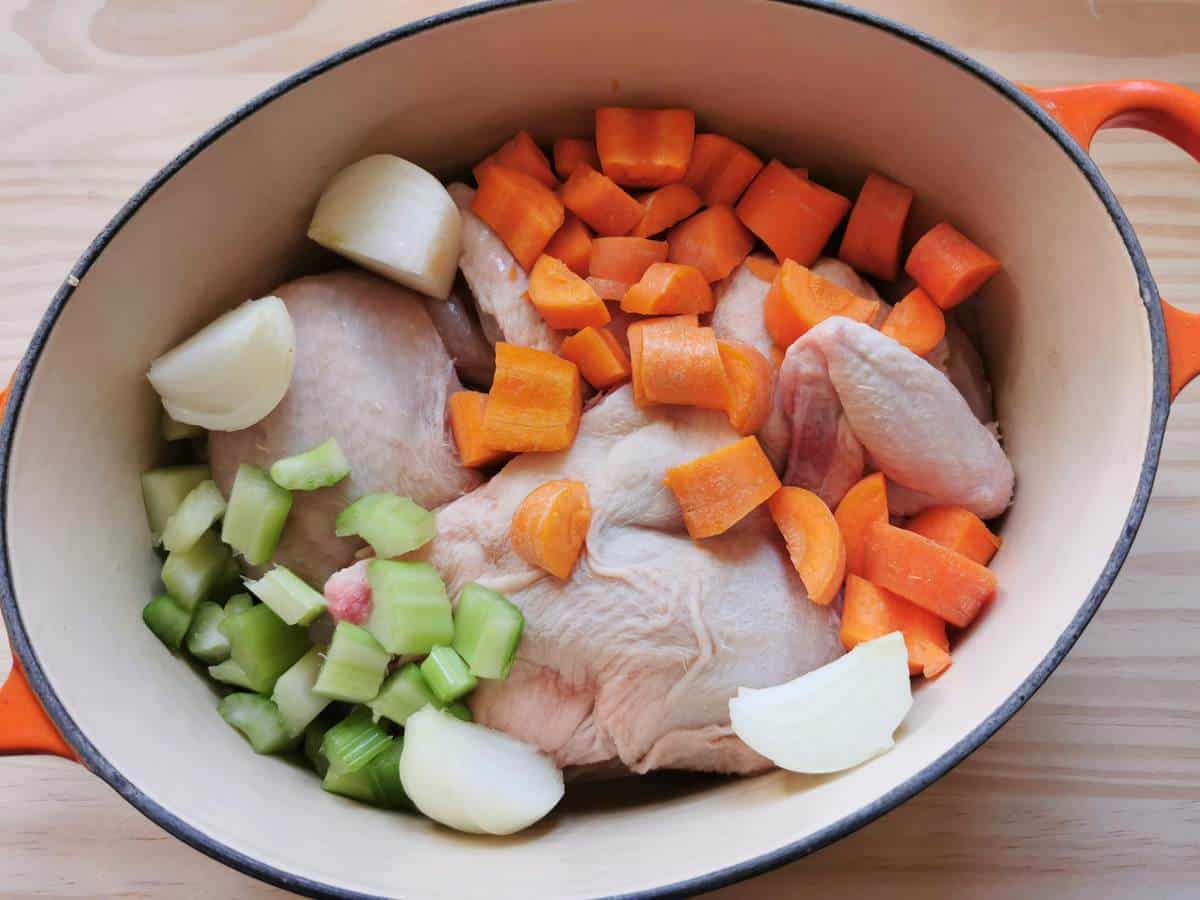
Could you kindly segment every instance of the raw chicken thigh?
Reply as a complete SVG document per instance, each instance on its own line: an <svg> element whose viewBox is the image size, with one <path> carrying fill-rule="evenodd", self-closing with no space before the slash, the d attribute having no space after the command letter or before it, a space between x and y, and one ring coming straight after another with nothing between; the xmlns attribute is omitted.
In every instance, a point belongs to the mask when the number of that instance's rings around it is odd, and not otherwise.
<svg viewBox="0 0 1200 900"><path fill-rule="evenodd" d="M475 303L461 276L455 283L446 301L426 298L425 305L447 351L453 360L459 376L468 383L485 389L490 386L494 372L495 362L493 348L484 335L475 311Z"/></svg>
<svg viewBox="0 0 1200 900"><path fill-rule="evenodd" d="M770 287L770 282L760 279L751 266L743 263L714 287L714 295L716 302L711 321L716 337L722 340L738 340L755 347L770 361L776 359L777 353L774 343L766 329L763 312L764 302Z"/></svg>
<svg viewBox="0 0 1200 900"><path fill-rule="evenodd" d="M274 291L286 304L296 329L296 368L287 395L271 414L251 428L235 432L211 432L209 447L212 474L227 497L240 463L268 467L278 459L310 449L335 436L353 468L353 474L333 488L294 494L294 504L274 559L313 583L322 583L333 571L349 563L362 545L358 540L334 537L334 518L351 500L371 492L394 492L427 507L443 504L474 488L482 480L476 472L460 466L446 429L445 410L448 394L461 388L451 361L419 295L374 276L357 271L340 271L290 282Z"/></svg>

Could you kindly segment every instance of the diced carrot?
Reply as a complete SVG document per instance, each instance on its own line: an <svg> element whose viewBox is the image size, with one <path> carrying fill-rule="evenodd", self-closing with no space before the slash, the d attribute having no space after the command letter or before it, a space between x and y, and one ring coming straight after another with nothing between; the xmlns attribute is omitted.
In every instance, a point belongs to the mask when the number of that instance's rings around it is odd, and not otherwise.
<svg viewBox="0 0 1200 900"><path fill-rule="evenodd" d="M865 477L850 488L839 503L835 512L835 517L845 541L847 557L847 571L859 576L863 573L867 530L876 522L889 522L889 515L885 477L880 471Z"/></svg>
<svg viewBox="0 0 1200 900"><path fill-rule="evenodd" d="M604 302L589 284L559 259L543 254L536 262L529 277L528 297L547 325L555 329L576 329L591 326L602 326L611 320L611 316Z"/></svg>
<svg viewBox="0 0 1200 900"><path fill-rule="evenodd" d="M487 395L476 391L464 390L452 393L448 401L449 421L462 466L476 468L485 467L507 459L510 454L489 448L483 440L483 425L484 413L487 402Z"/></svg>
<svg viewBox="0 0 1200 900"><path fill-rule="evenodd" d="M573 214L567 213L563 224L550 240L543 252L562 261L574 272L582 277L587 277L590 261L592 238L586 226Z"/></svg>
<svg viewBox="0 0 1200 900"><path fill-rule="evenodd" d="M923 674L927 678L932 678L946 669L951 662L945 622L934 614L852 573L846 579L841 626L839 636L847 651L862 643L896 631L901 632L907 649L910 674Z"/></svg>
<svg viewBox="0 0 1200 900"><path fill-rule="evenodd" d="M699 314L713 311L715 303L711 287L701 272L694 267L674 263L656 262L648 267L638 282L630 286L621 301L621 309L627 312L645 315L668 315L694 313Z"/></svg>
<svg viewBox="0 0 1200 900"><path fill-rule="evenodd" d="M930 230L918 240L911 250L904 269L942 310L952 308L967 299L1002 268L1001 263L972 242L950 224L941 223Z"/></svg>
<svg viewBox="0 0 1200 900"><path fill-rule="evenodd" d="M712 328L695 326L696 316L677 316L639 321L630 327L629 332L637 331L637 357L632 366L636 402L639 396L644 404L682 405L724 410L727 406L728 386L716 339ZM633 361L635 338L630 337L631 357Z"/></svg>
<svg viewBox="0 0 1200 900"><path fill-rule="evenodd" d="M498 165L487 166L470 208L497 234L525 270L529 271L554 234L563 225L565 214L563 205L554 193L529 175Z"/></svg>
<svg viewBox="0 0 1200 900"><path fill-rule="evenodd" d="M644 212L641 220L631 233L636 237L651 237L662 232L696 212L702 204L695 191L684 183L675 183L663 187L640 198Z"/></svg>
<svg viewBox="0 0 1200 900"><path fill-rule="evenodd" d="M755 437L749 436L713 452L667 470L665 482L675 495L680 505L686 529L694 540L724 533L778 491L781 485L772 466Z"/></svg>
<svg viewBox="0 0 1200 900"><path fill-rule="evenodd" d="M841 259L858 271L885 280L895 280L899 271L902 233L913 199L913 191L906 186L890 180L876 172L870 172L850 214L838 254Z"/></svg>
<svg viewBox="0 0 1200 900"><path fill-rule="evenodd" d="M718 347L728 386L728 403L726 411L733 427L741 435L754 434L762 428L772 408L774 384L774 375L771 365L763 354L750 344L739 341L718 340Z"/></svg>
<svg viewBox="0 0 1200 900"><path fill-rule="evenodd" d="M771 516L784 538L791 560L813 603L823 606L830 605L840 589L845 576L846 550L842 535L829 507L813 492L797 487L784 487L772 496L768 504Z"/></svg>
<svg viewBox="0 0 1200 900"><path fill-rule="evenodd" d="M733 206L748 186L763 167L762 161L746 147L721 134L697 134L693 145L692 154L683 182L692 187L707 206L719 205Z"/></svg>
<svg viewBox="0 0 1200 900"><path fill-rule="evenodd" d="M647 328L655 329L666 328L694 329L699 327L698 316L693 314L636 321L627 328L626 337L629 345L633 388L635 403L639 406L649 405L649 401L644 394L644 382L641 374L642 354L642 333Z"/></svg>
<svg viewBox="0 0 1200 900"><path fill-rule="evenodd" d="M605 389L629 380L631 376L630 360L615 337L608 329L589 326L564 339L560 348L560 355L576 364L585 380L598 389Z"/></svg>
<svg viewBox="0 0 1200 900"><path fill-rule="evenodd" d="M868 323L874 319L882 306L879 301L862 298L837 284L818 275L790 258L782 263L764 302L764 319L767 331L778 346L784 350L810 329L831 316L842 316Z"/></svg>
<svg viewBox="0 0 1200 900"><path fill-rule="evenodd" d="M553 147L554 169L560 179L566 181L581 164L585 164L594 169L600 169L599 159L594 142L590 139L584 138L565 138L554 141Z"/></svg>
<svg viewBox="0 0 1200 900"><path fill-rule="evenodd" d="M581 481L557 480L545 483L532 491L522 502L513 516L510 533L513 551L526 562L564 580L569 579L585 542L592 514L586 485Z"/></svg>
<svg viewBox="0 0 1200 900"><path fill-rule="evenodd" d="M1003 543L1001 538L993 533L979 517L966 508L951 506L936 506L925 510L907 523L908 529L965 556L982 565L987 565Z"/></svg>
<svg viewBox="0 0 1200 900"><path fill-rule="evenodd" d="M595 113L596 144L602 171L620 185L632 187L657 187L680 181L685 174L692 151L695 128L694 114L688 109L639 109L620 107L599 107Z"/></svg>
<svg viewBox="0 0 1200 900"><path fill-rule="evenodd" d="M631 285L625 282L589 276L586 280L603 300L620 300L628 290Z"/></svg>
<svg viewBox="0 0 1200 900"><path fill-rule="evenodd" d="M493 449L515 452L564 450L573 443L578 428L582 405L582 385L576 365L551 353L498 341L495 347L496 362L495 375L485 410L483 432L484 444Z"/></svg>
<svg viewBox="0 0 1200 900"><path fill-rule="evenodd" d="M780 266L774 259L758 254L752 254L746 258L745 265L755 277L764 282L769 284L773 282L778 273Z"/></svg>
<svg viewBox="0 0 1200 900"><path fill-rule="evenodd" d="M794 167L790 170L793 172L799 177L803 179L809 179L809 169L805 167Z"/></svg>
<svg viewBox="0 0 1200 900"><path fill-rule="evenodd" d="M894 592L959 627L968 626L995 594L996 580L994 574L982 565L919 534L884 523L876 523L868 529L865 552L864 578Z"/></svg>
<svg viewBox="0 0 1200 900"><path fill-rule="evenodd" d="M487 168L493 165L500 165L526 174L552 190L558 187L559 183L552 170L546 156L529 134L522 130L491 155L483 160L472 170L478 184L482 184L482 178Z"/></svg>
<svg viewBox="0 0 1200 900"><path fill-rule="evenodd" d="M754 244L754 237L740 222L729 206L712 206L674 226L668 233L669 261L693 266L699 269L710 283L727 277L748 255Z"/></svg>
<svg viewBox="0 0 1200 900"><path fill-rule="evenodd" d="M880 330L883 334L892 338L920 356L930 353L944 337L946 328L944 313L921 288L915 288L891 308Z"/></svg>
<svg viewBox="0 0 1200 900"><path fill-rule="evenodd" d="M560 190L562 203L599 234L611 236L624 235L634 228L641 219L643 211L637 200L617 185L612 179L581 162Z"/></svg>
<svg viewBox="0 0 1200 900"><path fill-rule="evenodd" d="M652 264L665 261L668 253L667 242L636 237L599 237L593 240L589 269L589 275L630 284L637 282Z"/></svg>
<svg viewBox="0 0 1200 900"><path fill-rule="evenodd" d="M851 205L848 199L797 175L777 160L773 160L758 175L737 204L736 213L740 220L770 248L780 262L790 259L809 267L816 261L829 238Z"/></svg>

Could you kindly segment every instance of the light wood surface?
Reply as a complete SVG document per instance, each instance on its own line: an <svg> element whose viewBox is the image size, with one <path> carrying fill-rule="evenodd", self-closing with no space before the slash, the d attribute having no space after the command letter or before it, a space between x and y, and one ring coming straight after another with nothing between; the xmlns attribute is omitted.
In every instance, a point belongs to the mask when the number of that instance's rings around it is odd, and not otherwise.
<svg viewBox="0 0 1200 900"><path fill-rule="evenodd" d="M950 775L889 816L810 859L720 894L725 897L831 896L836 897L1200 897L1200 594L1200 387L1194 387L1175 404L1151 509L1122 575L1084 637L1045 687L996 737ZM108 0L0 0L0 375L13 368L58 282L102 225L155 170L220 116L285 75L346 44L453 4L452 0ZM55 759L0 759L0 897L268 897L282 894L207 859L153 826L98 780L77 767ZM1137 77L1171 80L1200 89L1200 4L1178 0L1007 0L913 0L891 3L874 0L864 5L933 33L1018 80L1038 84ZM1142 134L1108 134L1097 141L1096 155L1137 229L1164 295L1185 307L1200 308L1200 167L1174 148ZM7 645L0 642L0 674L9 668Z"/></svg>

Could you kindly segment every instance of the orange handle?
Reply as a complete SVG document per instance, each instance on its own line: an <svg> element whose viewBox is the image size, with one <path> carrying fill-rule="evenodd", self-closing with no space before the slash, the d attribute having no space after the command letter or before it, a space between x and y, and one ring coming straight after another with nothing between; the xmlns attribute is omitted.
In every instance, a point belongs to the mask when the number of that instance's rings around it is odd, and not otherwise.
<svg viewBox="0 0 1200 900"><path fill-rule="evenodd" d="M1177 85L1153 81L1122 81L1043 89L1024 87L1025 91L1072 135L1082 148L1087 150L1096 132L1103 128L1138 128L1158 135L1177 145L1200 162L1200 95ZM1172 399L1200 372L1200 315L1184 311L1160 299L1167 333Z"/></svg>

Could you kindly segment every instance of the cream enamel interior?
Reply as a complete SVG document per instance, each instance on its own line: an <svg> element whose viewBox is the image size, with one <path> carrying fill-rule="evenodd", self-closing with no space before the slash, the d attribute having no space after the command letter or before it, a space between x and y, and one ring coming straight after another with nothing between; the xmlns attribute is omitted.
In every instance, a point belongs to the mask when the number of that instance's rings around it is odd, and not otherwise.
<svg viewBox="0 0 1200 900"><path fill-rule="evenodd" d="M469 898L533 894L578 897L643 890L689 879L768 853L837 822L918 774L983 722L1045 657L1084 601L1118 540L1139 480L1150 420L1152 369L1148 324L1130 258L1108 214L1077 167L1030 117L967 70L884 30L825 12L754 0L693 0L681 17L678 4L625 0L538 3L479 15L390 43L299 86L232 128L159 189L120 231L88 272L54 328L34 374L14 438L8 497L9 550L20 613L52 689L95 748L148 797L209 836L269 865L333 886L377 894ZM217 718L213 691L156 643L138 615L157 583L136 478L155 461L156 401L144 377L149 360L240 300L263 294L303 263L307 221L323 183L339 168L370 153L393 152L445 173L471 163L520 126L543 139L586 132L594 105L613 103L690 105L704 128L727 132L852 194L871 163L917 189L919 227L947 216L1007 264L981 298L980 311L1007 447L1018 471L1018 493L995 565L1002 589L994 606L959 644L951 671L921 690L894 751L847 774L816 779L778 773L749 780L673 780L584 794L549 822L512 841L459 837L414 818L379 813L322 792L310 773L255 754Z"/></svg>

